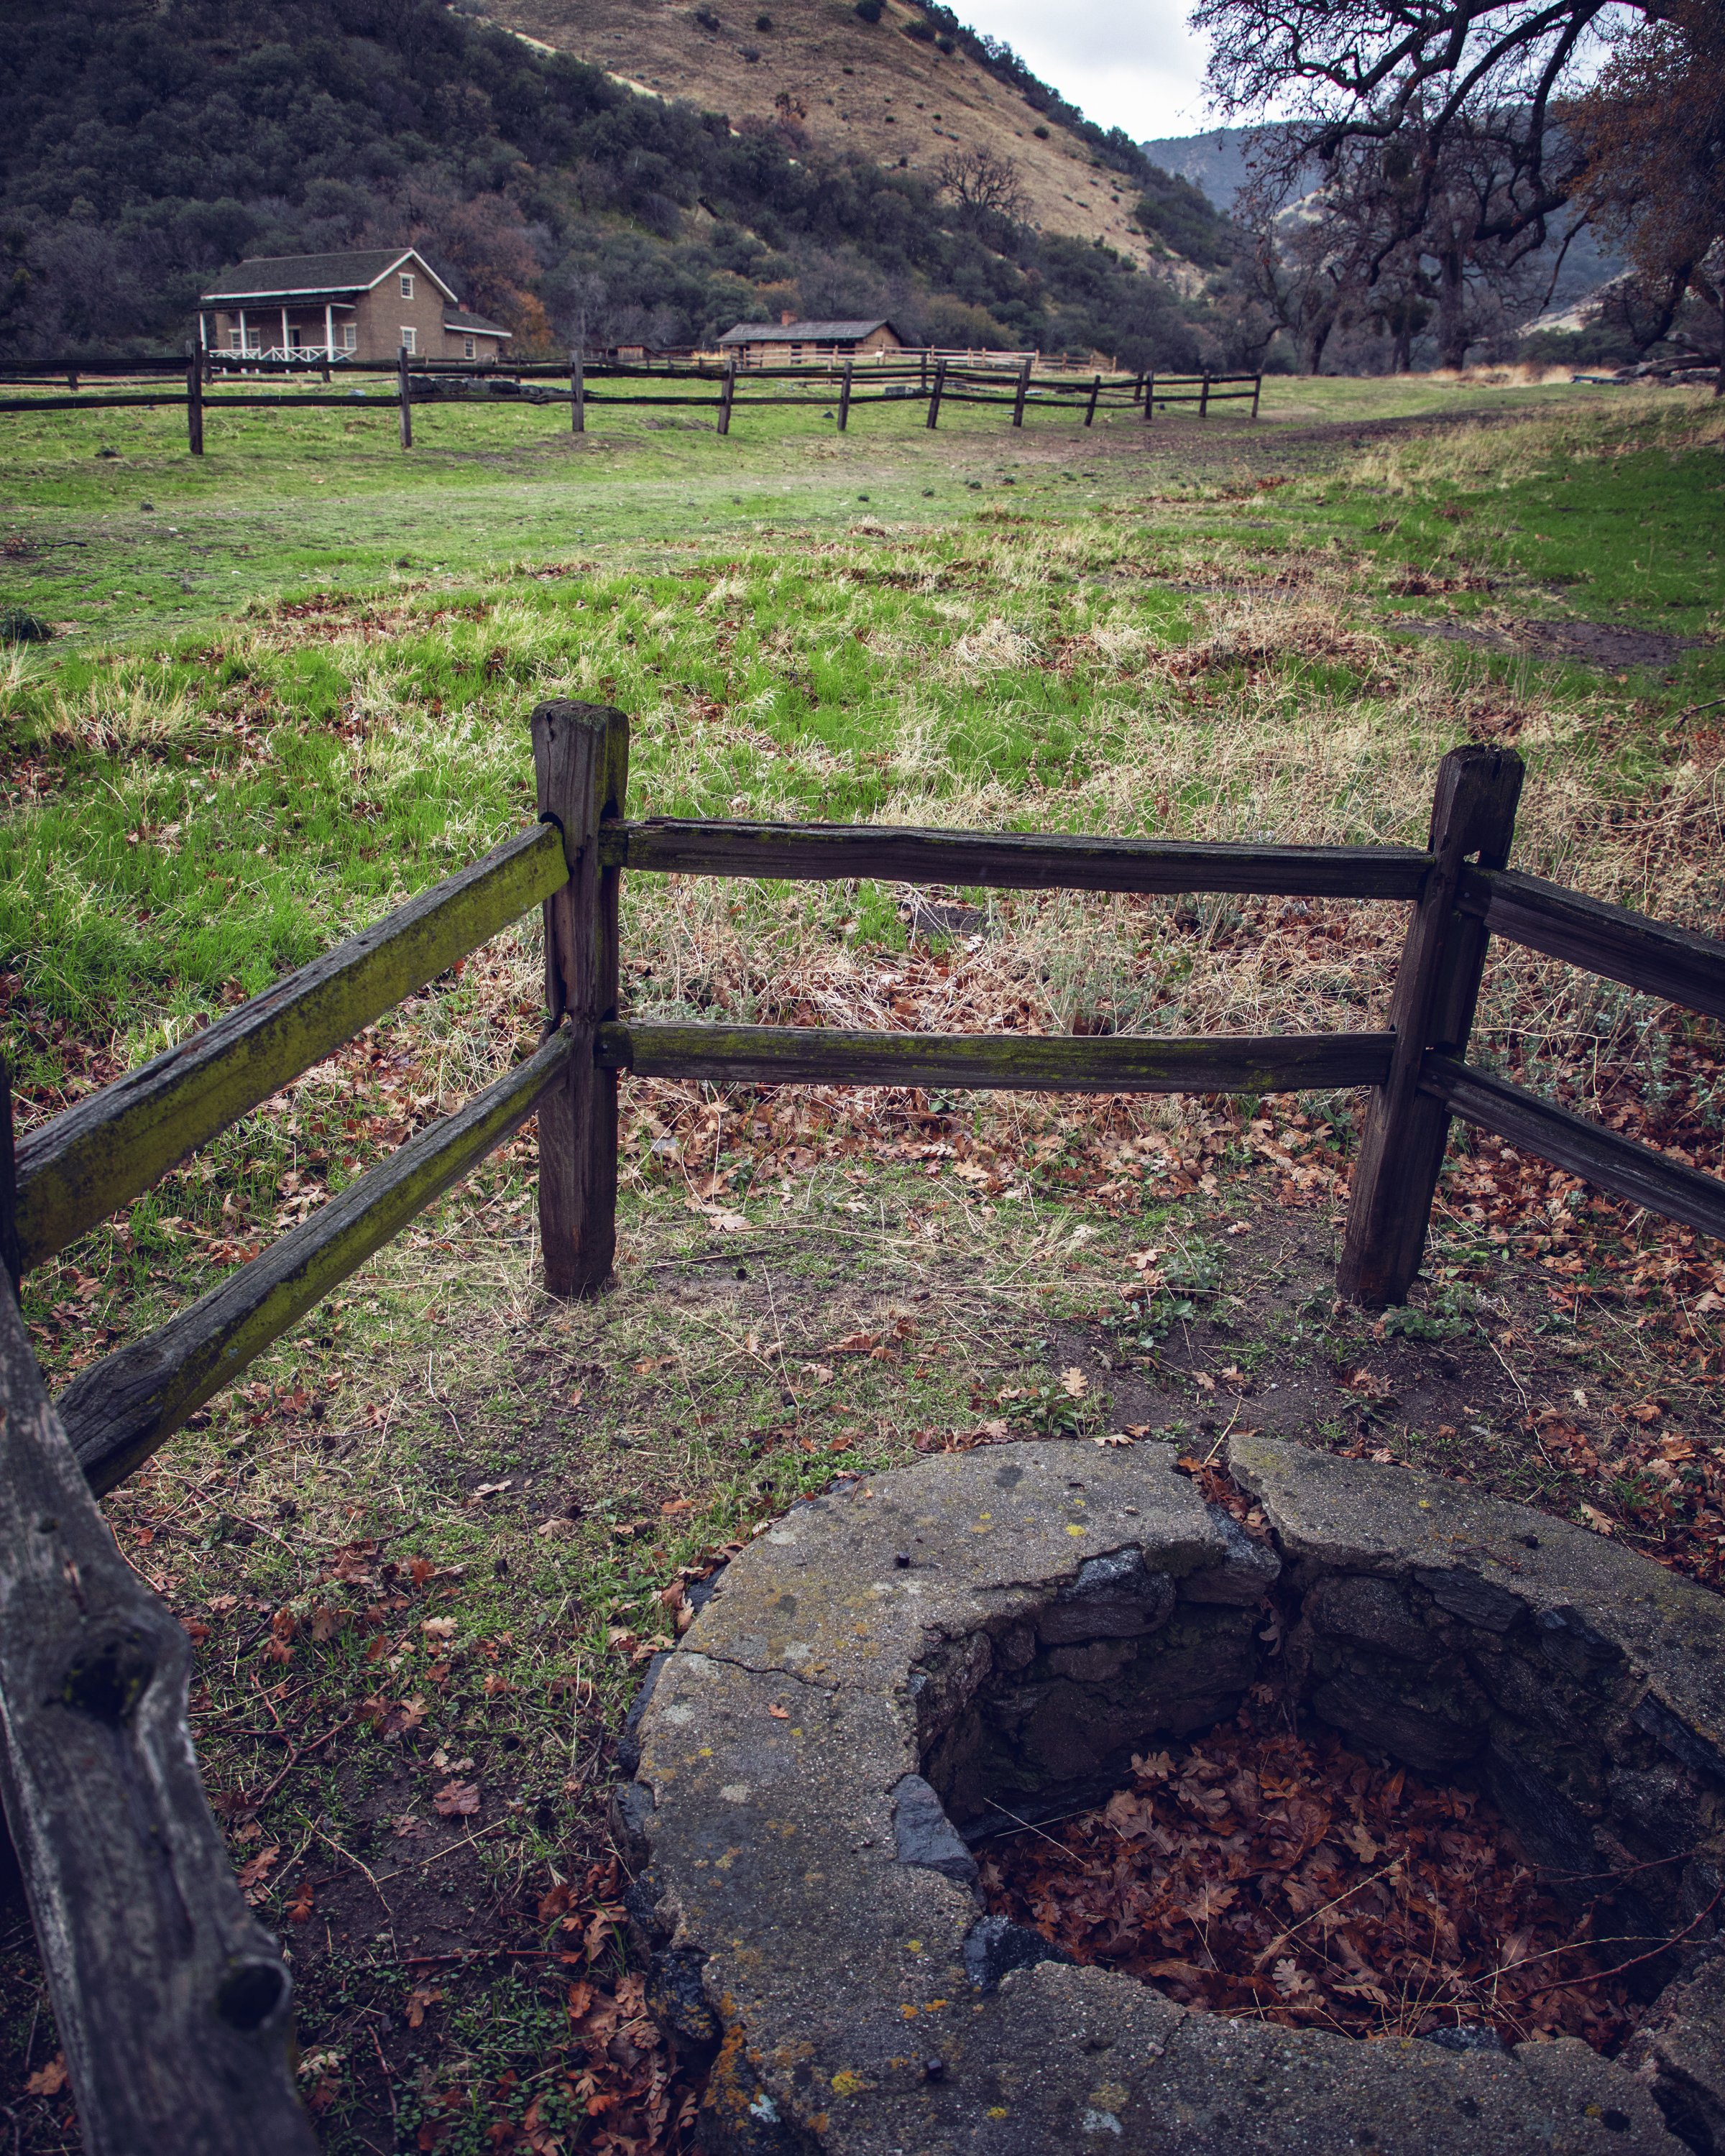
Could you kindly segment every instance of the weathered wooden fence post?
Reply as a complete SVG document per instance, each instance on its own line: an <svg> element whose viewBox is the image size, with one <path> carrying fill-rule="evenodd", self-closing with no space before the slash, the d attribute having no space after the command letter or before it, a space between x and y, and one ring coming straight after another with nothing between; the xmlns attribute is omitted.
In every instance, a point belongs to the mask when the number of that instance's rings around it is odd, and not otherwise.
<svg viewBox="0 0 1725 2156"><path fill-rule="evenodd" d="M1084 422L1085 428L1092 427L1101 383L1101 377L1099 372L1094 377L1092 388L1087 404Z"/></svg>
<svg viewBox="0 0 1725 2156"><path fill-rule="evenodd" d="M400 445L404 450L413 447L413 437L408 353L406 346L403 345L398 351L398 403Z"/></svg>
<svg viewBox="0 0 1725 2156"><path fill-rule="evenodd" d="M1515 751L1472 744L1449 752L1439 768L1430 846L1435 858L1413 911L1399 964L1390 1014L1394 1040L1387 1081L1372 1097L1354 1174L1337 1289L1348 1300L1373 1308L1403 1300L1420 1263L1450 1118L1444 1105L1418 1090L1422 1065L1429 1051L1464 1057L1483 968L1488 936L1482 921L1460 914L1455 901L1464 863L1471 854L1489 870L1507 866L1524 768Z"/></svg>
<svg viewBox="0 0 1725 2156"><path fill-rule="evenodd" d="M722 436L728 435L735 392L736 372L736 357L732 354L726 357L721 388L717 423L717 433Z"/></svg>
<svg viewBox="0 0 1725 2156"><path fill-rule="evenodd" d="M846 431L852 391L854 362L848 358L844 365L841 380L837 424L839 431Z"/></svg>
<svg viewBox="0 0 1725 2156"><path fill-rule="evenodd" d="M1030 381L1031 361L1027 357L1023 363L1016 387L1012 424L1014 428L1022 428L1027 393Z"/></svg>
<svg viewBox="0 0 1725 2156"><path fill-rule="evenodd" d="M597 1067L591 1051L594 1029L615 1016L618 995L618 906L620 870L599 867L598 835L600 822L622 814L626 791L629 729L626 715L613 708L559 701L536 706L531 719L539 814L561 828L571 880L543 904L548 1019L572 1025L580 1052L539 1109L539 1218L547 1293L563 1297L594 1295L609 1280L614 1256L617 1167L617 1075Z"/></svg>
<svg viewBox="0 0 1725 2156"><path fill-rule="evenodd" d="M945 382L946 362L942 357L937 364L925 425L931 430L937 427L940 406Z"/></svg>
<svg viewBox="0 0 1725 2156"><path fill-rule="evenodd" d="M192 354L188 363L187 403L189 454L202 456L204 453L203 396L204 355L201 337L194 340Z"/></svg>
<svg viewBox="0 0 1725 2156"><path fill-rule="evenodd" d="M1199 400L1199 417L1202 419L1207 418L1208 404L1209 398L1211 379L1209 371L1205 370L1202 377Z"/></svg>
<svg viewBox="0 0 1725 2156"><path fill-rule="evenodd" d="M1151 423L1153 413L1155 374L1153 371L1143 377L1143 418L1146 424Z"/></svg>
<svg viewBox="0 0 1725 2156"><path fill-rule="evenodd" d="M578 351L571 356L572 409L572 433L578 434L584 433L584 357Z"/></svg>
<svg viewBox="0 0 1725 2156"><path fill-rule="evenodd" d="M1260 373L1254 377L1254 384L1250 418L1255 420L1259 415L1259 407L1261 391L1262 375Z"/></svg>
<svg viewBox="0 0 1725 2156"><path fill-rule="evenodd" d="M20 1290L23 1265L17 1220L16 1193L16 1158L9 1067L0 1057L0 1268L9 1279L15 1295Z"/></svg>

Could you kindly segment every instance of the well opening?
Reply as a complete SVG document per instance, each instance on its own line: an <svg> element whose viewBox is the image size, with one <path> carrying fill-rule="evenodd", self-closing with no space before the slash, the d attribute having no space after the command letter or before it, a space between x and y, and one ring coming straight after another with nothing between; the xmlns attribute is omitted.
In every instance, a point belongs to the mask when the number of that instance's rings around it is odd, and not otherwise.
<svg viewBox="0 0 1725 2156"><path fill-rule="evenodd" d="M1188 2006L1352 2035L1426 2036L1454 2047L1571 2034L1615 2055L1664 1988L1690 1972L1717 1933L1724 1845L1713 1783L1676 1759L1621 1650L1577 1606L1539 1609L1474 1572L1401 1562L1394 1550L1350 1552L1347 1567L1285 1557L1240 1493L1210 1477L1211 1514L1226 1539L1224 1563L1181 1578L1157 1569L1135 1548L1096 1558L1034 1610L944 1642L913 1670L922 1774L975 1856L998 1954L1018 1962L1050 1950L1142 1979Z"/></svg>

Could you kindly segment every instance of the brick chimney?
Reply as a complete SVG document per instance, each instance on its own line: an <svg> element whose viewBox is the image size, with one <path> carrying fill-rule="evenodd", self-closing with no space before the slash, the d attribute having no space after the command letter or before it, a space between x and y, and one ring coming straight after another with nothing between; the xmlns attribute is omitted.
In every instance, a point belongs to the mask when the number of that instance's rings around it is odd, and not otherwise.
<svg viewBox="0 0 1725 2156"><path fill-rule="evenodd" d="M793 311L789 310L782 310L779 319L782 326L788 326L797 319Z"/></svg>

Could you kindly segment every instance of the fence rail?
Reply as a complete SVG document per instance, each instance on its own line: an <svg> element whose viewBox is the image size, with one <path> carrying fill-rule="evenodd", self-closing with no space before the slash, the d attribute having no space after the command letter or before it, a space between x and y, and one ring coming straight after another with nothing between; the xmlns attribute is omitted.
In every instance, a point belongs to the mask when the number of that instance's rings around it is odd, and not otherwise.
<svg viewBox="0 0 1725 2156"><path fill-rule="evenodd" d="M625 818L629 722L618 711L557 701L531 716L540 823L23 1141L13 1186L8 1097L0 1087L0 1245L13 1279L0 1291L0 1779L89 2148L99 2156L159 2146L230 2156L306 2156L313 2144L288 2076L290 1974L240 1900L193 1766L186 1718L188 1644L120 1558L95 1503L343 1279L536 1112L539 1118L539 1222L548 1291L591 1294L608 1280L614 1254L619 1072L748 1084L828 1083L1102 1092L1370 1089L1338 1281L1368 1305L1402 1299L1419 1265L1450 1118L1458 1116L1636 1204L1725 1236L1725 1184L1466 1063L1474 1004L1492 933L1715 1014L1725 1014L1725 945L1507 869L1522 767L1512 750L1462 748L1440 766L1428 847L1211 844L1138 839ZM619 1019L618 897L624 871L786 879L859 877L982 887L1141 893L1219 891L1398 901L1411 908L1389 1029L1359 1034L1065 1038L675 1024ZM429 1125L287 1235L157 1329L88 1368L49 1406L13 1297L16 1280L536 903L543 912L547 1019L538 1048L459 1110Z"/></svg>

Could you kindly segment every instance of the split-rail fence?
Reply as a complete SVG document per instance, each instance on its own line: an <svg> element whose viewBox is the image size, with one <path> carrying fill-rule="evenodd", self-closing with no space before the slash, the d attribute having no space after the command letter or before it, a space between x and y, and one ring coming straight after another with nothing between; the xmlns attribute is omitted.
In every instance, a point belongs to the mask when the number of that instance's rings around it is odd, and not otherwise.
<svg viewBox="0 0 1725 2156"><path fill-rule="evenodd" d="M531 1116L538 1116L538 1204L547 1290L558 1297L596 1293L613 1272L617 1182L619 1071L752 1085L812 1082L1123 1093L1364 1088L1370 1093L1339 1275L1343 1294L1370 1306L1402 1299L1418 1269L1450 1116L1457 1116L1648 1209L1725 1236L1725 1184L1469 1063L1466 1046L1491 935L1717 1017L1725 1017L1725 946L1507 868L1522 766L1512 750L1472 746L1442 760L1426 846L1238 844L626 817L629 721L615 710L554 701L532 713L539 822L179 1045L24 1137L0 1148L0 1224L10 1282L0 1282L0 1783L87 2145L95 2156L304 2156L315 2146L288 2071L291 1985L286 1963L241 1898L200 1784L187 1727L187 1638L121 1558L96 1504L261 1351ZM624 870L729 877L877 879L963 886L1158 894L1209 891L1404 901L1411 910L1388 1028L1353 1033L1056 1039L644 1022L619 1015L619 889ZM434 1123L157 1331L87 1368L51 1404L18 1309L18 1278L149 1188L167 1169L537 904L543 911L547 1014L538 1047L464 1107Z"/></svg>
<svg viewBox="0 0 1725 2156"><path fill-rule="evenodd" d="M203 454L205 414L226 409L336 407L349 411L393 410L403 449L413 448L414 405L442 401L569 405L572 431L582 434L594 408L657 406L715 412L716 432L726 435L739 406L819 405L832 408L840 432L860 405L914 401L925 406L927 426L937 428L942 404L970 403L1009 410L1016 429L1034 411L1081 412L1083 426L1093 426L1098 409L1135 411L1147 422L1159 410L1190 405L1204 419L1214 405L1250 400L1250 418L1258 418L1262 376L1093 373L1088 382L1069 372L1036 373L1029 355L1011 371L922 352L888 362L839 360L770 367L737 365L737 360L641 362L592 361L573 354L567 362L500 367L488 362L418 359L404 350L390 363L285 358L196 348L187 360L69 360L0 363L0 389L39 393L0 396L0 413L183 406L190 454ZM293 376L317 375L326 387L283 393L262 386L274 377L290 384ZM382 374L393 382L383 393L337 384ZM689 382L711 393L654 390L652 382ZM84 383L130 383L130 387L90 391ZM768 393L742 394L740 386L768 385Z"/></svg>

